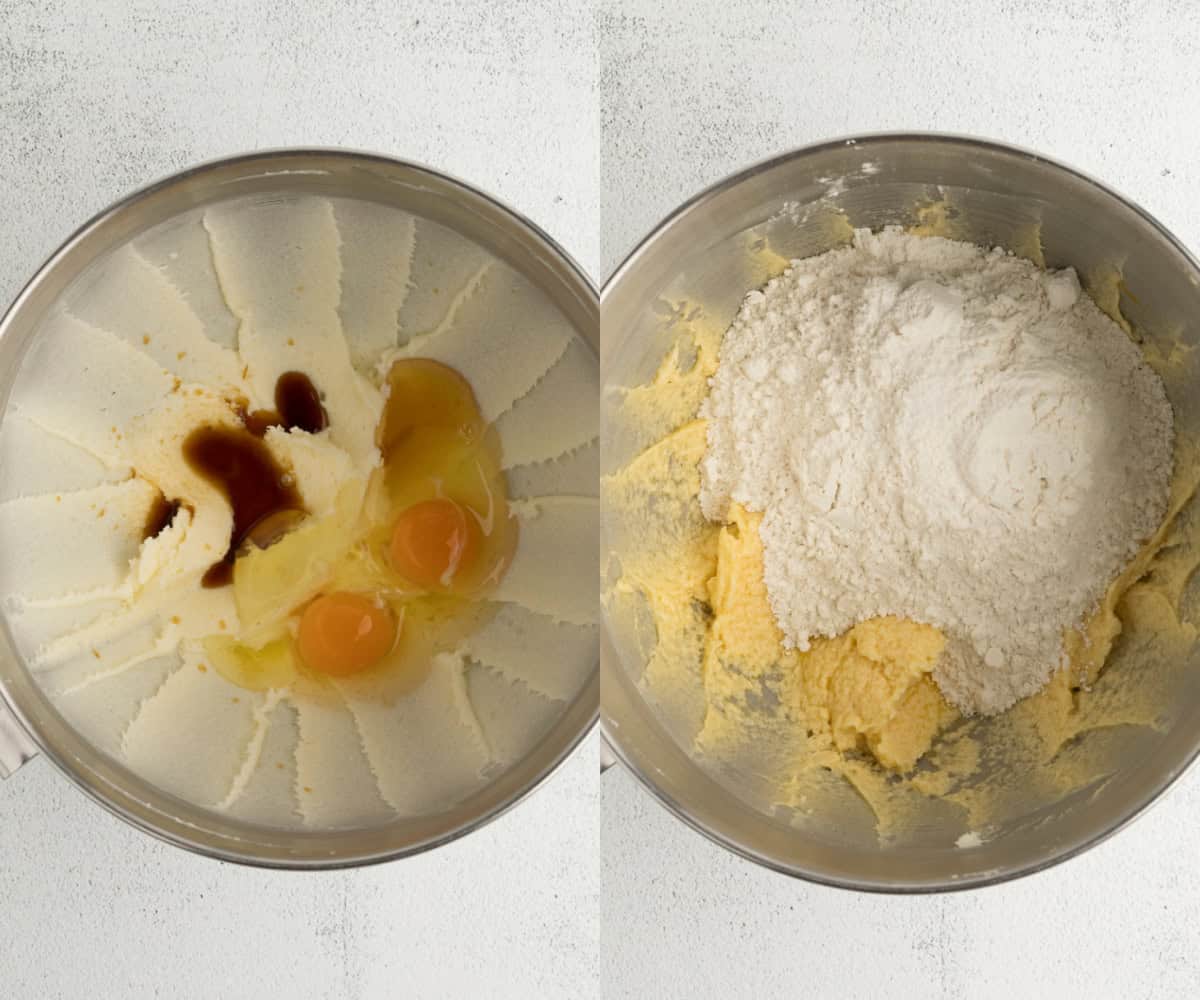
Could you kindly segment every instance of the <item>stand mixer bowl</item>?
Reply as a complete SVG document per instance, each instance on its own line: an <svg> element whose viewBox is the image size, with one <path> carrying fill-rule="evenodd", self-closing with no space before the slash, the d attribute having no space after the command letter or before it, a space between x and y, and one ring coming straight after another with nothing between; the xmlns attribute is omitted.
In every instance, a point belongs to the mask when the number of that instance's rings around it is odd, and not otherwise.
<svg viewBox="0 0 1200 1000"><path fill-rule="evenodd" d="M922 209L950 205L954 237L1027 254L1039 238L1047 267L1074 266L1083 279L1116 266L1122 278L1121 310L1140 336L1193 348L1200 339L1200 267L1179 242L1146 212L1086 176L1034 153L974 139L947 136L895 134L837 140L788 153L724 180L677 209L634 250L602 290L602 428L607 428L623 389L650 382L672 342L672 309L679 302L703 302L709 324L723 330L734 317L745 294L765 281L751 259L764 245L787 260L811 256L845 244L849 225L871 229L918 224ZM602 642L602 729L616 754L675 815L729 850L791 876L862 890L917 892L985 885L1036 871L1086 850L1122 827L1156 799L1200 753L1200 651L1170 674L1172 688L1155 726L1125 726L1112 733L1108 767L1085 786L1055 801L1025 801L979 846L963 850L943 825L918 828L900 840L881 841L864 805L802 825L740 794L736 783L701 765L675 723L659 713L638 682L644 663L633 640L608 616ZM1180 436L1200 434L1200 408L1195 391L1168 386ZM624 440L602 431L602 472L611 474L635 457ZM622 558L605 531L601 551Z"/></svg>
<svg viewBox="0 0 1200 1000"><path fill-rule="evenodd" d="M557 309L593 355L598 351L598 303L594 287L564 251L529 221L472 187L428 168L385 157L334 150L279 150L226 159L187 170L128 197L87 223L54 254L18 297L0 323L0 415L12 386L20 361L44 317L92 263L146 231L217 202L241 198L282 200L305 196L324 196L401 210L454 232L514 269ZM214 858L269 867L332 868L386 861L429 849L473 831L511 807L555 770L590 730L598 713L598 665L529 752L465 799L435 814L402 818L370 827L331 829L285 829L253 824L170 795L94 748L54 707L21 661L5 622L0 621L0 777L40 750L88 795L144 832Z"/></svg>

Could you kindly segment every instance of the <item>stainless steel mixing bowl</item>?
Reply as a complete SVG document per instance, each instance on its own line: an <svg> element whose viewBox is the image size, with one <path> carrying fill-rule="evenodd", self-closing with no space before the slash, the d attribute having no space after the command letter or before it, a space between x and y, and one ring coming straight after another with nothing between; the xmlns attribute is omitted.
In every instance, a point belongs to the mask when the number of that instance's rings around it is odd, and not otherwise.
<svg viewBox="0 0 1200 1000"><path fill-rule="evenodd" d="M1200 341L1200 266L1165 228L1137 206L1079 172L1027 151L969 138L896 134L843 139L795 151L738 173L692 199L659 225L625 261L602 290L602 428L621 389L650 379L671 342L670 320L680 301L699 302L721 327L733 317L744 293L763 280L752 259L765 242L787 259L824 252L846 233L832 222L841 211L856 228L913 224L920 205L949 204L953 232L977 243L1027 251L1039 233L1048 267L1074 266L1084 278L1118 266L1124 278L1121 311L1147 339L1166 334L1188 346ZM802 830L745 802L735 789L699 765L655 712L635 680L643 666L607 620L601 655L602 729L619 757L675 815L728 849L781 872L848 888L905 892L959 888L997 882L1041 869L1087 849L1129 822L1167 787L1200 752L1200 657L1186 667L1163 707L1159 728L1126 727L1113 735L1114 771L1094 784L1055 803L1033 803L979 848L960 850L944 829L919 830L902 843L880 843L865 809ZM1178 429L1194 436L1200 429L1199 393L1170 388ZM617 469L633 456L603 431L603 470Z"/></svg>
<svg viewBox="0 0 1200 1000"><path fill-rule="evenodd" d="M320 195L356 199L400 209L450 228L507 262L548 296L586 342L598 351L598 295L585 274L556 243L530 221L469 185L417 164L367 154L327 150L279 150L218 161L180 173L128 197L87 223L52 256L18 297L0 323L0 414L9 393L18 363L48 309L93 260L152 227L197 207L241 196ZM6 626L0 624L0 778L41 750L89 796L141 830L211 857L271 867L333 868L385 861L429 849L468 833L504 812L546 778L570 753L594 724L598 709L598 668L530 754L475 794L443 814L366 829L319 832L274 830L224 817L169 796L95 750L55 710L19 660Z"/></svg>

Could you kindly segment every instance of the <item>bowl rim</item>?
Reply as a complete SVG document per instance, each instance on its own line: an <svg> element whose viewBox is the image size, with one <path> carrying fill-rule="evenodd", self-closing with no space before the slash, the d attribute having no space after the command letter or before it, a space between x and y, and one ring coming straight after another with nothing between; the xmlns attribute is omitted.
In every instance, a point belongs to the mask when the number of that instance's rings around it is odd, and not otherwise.
<svg viewBox="0 0 1200 1000"><path fill-rule="evenodd" d="M997 885L1053 868L1094 848L1139 819L1200 760L1200 742L1155 787L1141 794L1133 808L1116 821L1057 853L1010 870L989 869L975 875L924 882L888 883L877 880L852 878L788 864L736 841L732 836L691 814L687 806L668 795L622 745L620 730L605 713L602 686L600 730L604 743L650 796L685 825L717 845L746 860L789 877L836 889L892 895L914 895L963 891ZM1059 160L1017 145L962 133L903 130L849 134L799 146L753 162L712 183L671 210L637 242L601 285L600 298L602 316L605 301L665 233L731 188L796 159L848 146L869 148L902 141L985 150L1042 164L1079 180L1133 212L1173 248L1200 279L1200 260L1157 218L1133 200L1088 173ZM610 643L607 616L602 614L602 661L617 657Z"/></svg>
<svg viewBox="0 0 1200 1000"><path fill-rule="evenodd" d="M296 146L258 149L207 159L147 182L122 196L78 226L43 261L0 314L0 337L34 292L67 254L91 233L149 197L203 175L223 169L260 166L268 168L285 160L315 158L402 169L426 176L483 202L516 225L559 260L599 312L599 291L594 279L558 242L530 218L483 189L452 174L411 159L347 147ZM229 847L203 844L185 835L185 823L178 823L179 830L160 828L85 781L67 756L43 739L40 731L0 681L0 711L8 710L57 770L92 801L132 827L160 841L204 857L254 868L299 871L336 870L374 865L414 856L452 842L496 821L535 792L577 752L598 723L599 699L580 727L516 793L454 827L437 835L392 849L343 856L263 857ZM598 662L580 693L600 684ZM339 836L348 832L336 829L326 835Z"/></svg>

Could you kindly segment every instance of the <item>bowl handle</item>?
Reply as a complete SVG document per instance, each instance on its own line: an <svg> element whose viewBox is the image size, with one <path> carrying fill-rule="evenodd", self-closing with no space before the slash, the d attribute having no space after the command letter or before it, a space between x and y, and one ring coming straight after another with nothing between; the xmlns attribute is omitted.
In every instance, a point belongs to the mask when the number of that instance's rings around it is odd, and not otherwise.
<svg viewBox="0 0 1200 1000"><path fill-rule="evenodd" d="M4 702L0 699L0 779L7 778L21 766L38 754L38 748L24 728L13 715Z"/></svg>
<svg viewBox="0 0 1200 1000"><path fill-rule="evenodd" d="M608 743L602 736L600 740L600 770L602 774L617 763L617 759Z"/></svg>

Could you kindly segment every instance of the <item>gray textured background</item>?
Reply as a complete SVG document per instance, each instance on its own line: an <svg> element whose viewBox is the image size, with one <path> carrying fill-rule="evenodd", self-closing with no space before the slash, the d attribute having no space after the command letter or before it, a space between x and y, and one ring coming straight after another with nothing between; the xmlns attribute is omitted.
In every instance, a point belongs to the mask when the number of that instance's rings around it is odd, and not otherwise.
<svg viewBox="0 0 1200 1000"><path fill-rule="evenodd" d="M601 118L601 252L606 273L666 212L703 187L760 158L818 139L871 130L930 129L971 133L1029 146L1094 173L1153 212L1194 250L1200 250L1200 5L1186 2L809 2L805 3L612 0L599 17ZM603 977L611 997L712 997L741 996L1010 998L1195 997L1200 975L1200 773L1194 773L1136 825L1080 859L1017 884L952 896L908 899L860 895L793 882L728 855L673 819L617 768L602 780Z"/></svg>
<svg viewBox="0 0 1200 1000"><path fill-rule="evenodd" d="M590 23L568 1L493 4L235 3L0 0L0 299L6 303L41 261L78 224L128 190L195 161L259 147L304 143L361 147L425 161L468 179L534 218L594 272L598 256L595 62ZM0 999L133 1000L157 995L172 1000L422 997L577 997L595 995L598 897L596 752L592 742L521 807L465 840L415 859L362 871L311 875L251 871L194 857L135 833L83 798L43 760L0 785Z"/></svg>

